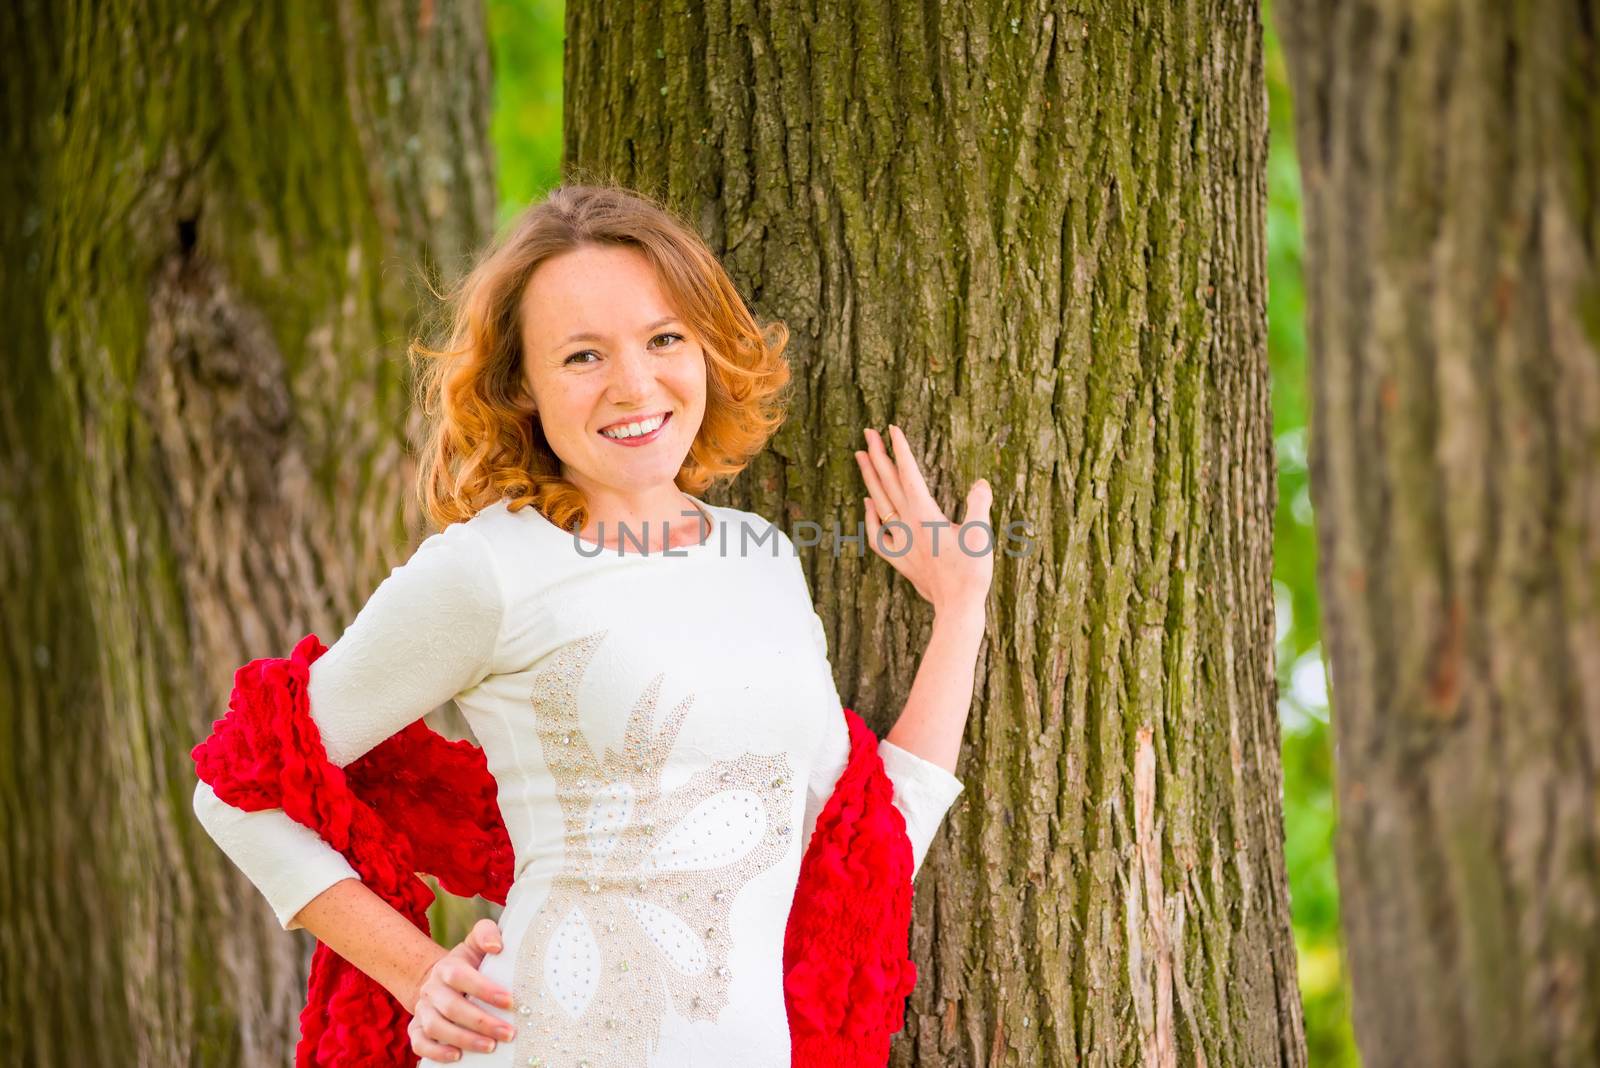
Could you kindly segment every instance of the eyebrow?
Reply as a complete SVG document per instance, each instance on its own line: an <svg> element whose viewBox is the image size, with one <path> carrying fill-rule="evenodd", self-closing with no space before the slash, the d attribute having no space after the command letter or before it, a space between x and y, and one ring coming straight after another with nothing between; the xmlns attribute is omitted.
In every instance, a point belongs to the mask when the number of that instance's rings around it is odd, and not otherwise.
<svg viewBox="0 0 1600 1068"><path fill-rule="evenodd" d="M571 335L553 347L559 349L577 341L587 341L600 342L606 339L590 332L579 332ZM645 327L646 332L655 330L661 327L679 321L677 316L667 316Z"/></svg>

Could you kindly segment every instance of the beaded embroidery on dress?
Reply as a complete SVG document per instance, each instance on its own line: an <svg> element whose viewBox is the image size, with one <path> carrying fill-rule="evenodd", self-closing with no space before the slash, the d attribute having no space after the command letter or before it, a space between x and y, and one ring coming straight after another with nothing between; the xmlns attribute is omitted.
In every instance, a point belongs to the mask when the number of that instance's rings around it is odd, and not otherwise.
<svg viewBox="0 0 1600 1068"><path fill-rule="evenodd" d="M555 877L517 952L513 990L518 1018L515 1062L520 1065L572 1064L601 1068L643 1065L658 1043L667 1004L691 1020L713 1020L729 1001L728 915L737 891L783 857L794 831L787 821L792 771L787 756L748 754L710 764L668 793L661 789L664 766L695 695L689 694L669 712L658 732L653 725L663 675L656 675L636 702L626 723L623 751L593 752L578 725L578 691L583 675L607 632L602 629L553 653L550 666L534 677L531 702L536 728L561 805L567 864Z"/></svg>

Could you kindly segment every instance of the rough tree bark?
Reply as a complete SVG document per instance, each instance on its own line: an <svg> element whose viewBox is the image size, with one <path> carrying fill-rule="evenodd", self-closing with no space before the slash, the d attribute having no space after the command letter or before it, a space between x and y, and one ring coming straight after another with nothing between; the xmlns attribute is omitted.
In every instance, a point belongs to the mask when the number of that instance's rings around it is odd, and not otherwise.
<svg viewBox="0 0 1600 1068"><path fill-rule="evenodd" d="M1354 1030L1367 1065L1594 1065L1600 1049L1600 549L1600 14L1590 0L1408 5L1290 0L1279 9L1294 91L1306 214L1312 411L1309 455L1337 743L1338 871L1352 982Z"/></svg>
<svg viewBox="0 0 1600 1068"><path fill-rule="evenodd" d="M567 9L566 146L568 173L613 176L660 194L698 223L761 313L790 323L802 392L790 422L728 500L770 516L856 529L862 493L852 457L865 425L905 427L946 507L980 474L996 486L996 520L1031 524L1034 553L1001 561L979 689L960 770L968 788L919 878L914 954L922 970L896 1064L1305 1064L1283 851L1270 556L1274 474L1265 341L1264 227L1266 130L1261 27L1256 3L1102 4L1088 17L1062 3L826 4L757 9L742 2L623 6L576 0ZM931 617L883 562L825 548L807 563L845 698L885 731L906 694Z"/></svg>
<svg viewBox="0 0 1600 1068"><path fill-rule="evenodd" d="M0 296L8 315L6 381L0 396L0 817L4 822L0 885L0 1047L15 1064L287 1064L303 987L307 935L288 936L192 819L189 749L222 711L235 665L252 656L282 655L306 629L334 635L422 529L410 498L405 345L426 292L416 277L430 262L450 271L493 227L487 52L477 5L400 2L253 5L23 2L0 9L5 149L0 155Z"/></svg>

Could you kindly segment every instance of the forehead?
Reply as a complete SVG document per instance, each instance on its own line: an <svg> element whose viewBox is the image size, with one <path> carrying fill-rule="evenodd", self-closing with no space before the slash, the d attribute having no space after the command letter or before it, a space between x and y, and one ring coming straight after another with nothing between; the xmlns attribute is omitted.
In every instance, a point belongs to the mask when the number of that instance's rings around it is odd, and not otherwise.
<svg viewBox="0 0 1600 1068"><path fill-rule="evenodd" d="M626 333L678 313L649 260L636 249L625 246L583 246L547 259L532 274L521 298L522 330L529 345L551 344L579 330L602 335Z"/></svg>

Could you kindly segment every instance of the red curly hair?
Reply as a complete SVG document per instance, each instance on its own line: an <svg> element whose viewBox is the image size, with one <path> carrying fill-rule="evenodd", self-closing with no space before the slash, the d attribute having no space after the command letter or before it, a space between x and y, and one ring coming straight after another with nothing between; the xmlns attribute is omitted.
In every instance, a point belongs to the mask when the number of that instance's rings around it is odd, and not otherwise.
<svg viewBox="0 0 1600 1068"><path fill-rule="evenodd" d="M747 308L721 264L696 232L647 195L615 185L562 185L524 211L502 239L486 248L468 273L443 298L447 342L436 350L414 339L409 350L414 365L421 364L415 391L427 425L416 484L424 510L439 527L467 519L503 497L513 512L531 504L556 526L573 531L588 523L587 504L581 491L560 476L560 463L538 423L518 403L526 395L520 323L521 298L535 269L549 258L585 245L634 247L649 260L675 309L699 336L707 357L707 398L704 419L675 480L680 489L697 496L714 483L732 479L765 446L787 415L791 372L784 354L789 332L780 321L761 325Z"/></svg>

